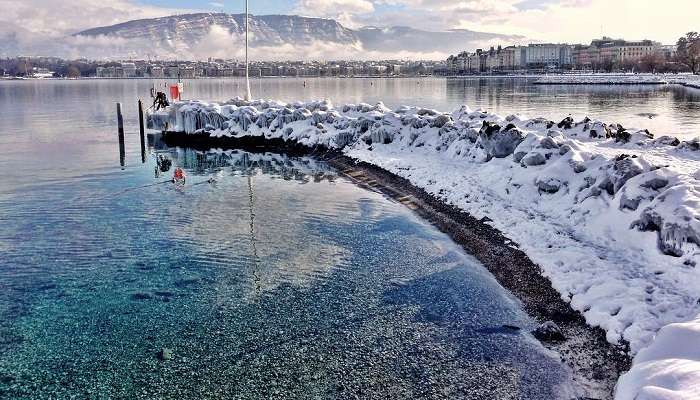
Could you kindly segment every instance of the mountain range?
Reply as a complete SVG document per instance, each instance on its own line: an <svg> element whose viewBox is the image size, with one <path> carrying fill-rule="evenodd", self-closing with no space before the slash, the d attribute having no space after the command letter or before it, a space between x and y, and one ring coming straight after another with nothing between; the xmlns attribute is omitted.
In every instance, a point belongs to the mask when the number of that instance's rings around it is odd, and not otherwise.
<svg viewBox="0 0 700 400"><path fill-rule="evenodd" d="M328 59L355 58L363 59L390 58L442 58L446 55L479 47L486 47L498 43L505 45L526 40L522 37L465 30L451 30L434 32L406 27L366 27L358 29L350 29L331 19L315 18L291 15L250 16L251 49L253 56L259 59L323 58ZM134 20L110 26L92 28L74 34L72 40L79 43L94 41L111 45L114 49L112 56L145 56L193 58L205 58L209 56L229 58L224 56L236 57L242 54L245 25L245 14L205 13L194 13L147 19Z"/></svg>

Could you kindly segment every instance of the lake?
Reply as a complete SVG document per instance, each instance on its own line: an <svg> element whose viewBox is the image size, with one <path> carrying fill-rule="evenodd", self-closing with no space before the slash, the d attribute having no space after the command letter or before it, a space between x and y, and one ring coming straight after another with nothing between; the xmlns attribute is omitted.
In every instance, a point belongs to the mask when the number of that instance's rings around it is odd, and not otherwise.
<svg viewBox="0 0 700 400"><path fill-rule="evenodd" d="M147 96L151 82L143 80L0 82L0 311L0 398L11 398L399 398L548 399L572 395L570 371L527 333L535 324L477 260L408 209L378 193L359 188L319 160L235 151L199 152L152 143L145 164L140 158L135 99ZM533 86L522 80L428 80L315 79L267 79L254 81L254 95L285 100L331 98L335 103L383 100L387 105L416 104L448 111L463 103L507 114L552 115L577 112L606 119L631 118L645 109L659 114L654 123L669 119L679 132L692 132L697 126L691 117L699 105L695 94L664 87L622 87L613 89ZM241 81L198 80L186 83L187 97L224 100L241 92ZM126 167L119 166L114 102L124 102L127 150ZM181 188L168 182L173 170L160 173L155 162L159 154L187 171L188 184Z"/></svg>

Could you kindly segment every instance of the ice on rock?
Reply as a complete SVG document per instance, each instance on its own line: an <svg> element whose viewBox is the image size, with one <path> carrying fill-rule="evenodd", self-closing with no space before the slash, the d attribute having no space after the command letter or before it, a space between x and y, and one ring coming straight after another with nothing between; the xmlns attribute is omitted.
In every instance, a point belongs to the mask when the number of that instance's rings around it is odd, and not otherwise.
<svg viewBox="0 0 700 400"><path fill-rule="evenodd" d="M642 230L658 232L659 247L667 254L680 257L685 253L685 248L692 244L700 246L700 183L681 180L674 185L669 187L663 191L642 212L639 219L632 224Z"/></svg>

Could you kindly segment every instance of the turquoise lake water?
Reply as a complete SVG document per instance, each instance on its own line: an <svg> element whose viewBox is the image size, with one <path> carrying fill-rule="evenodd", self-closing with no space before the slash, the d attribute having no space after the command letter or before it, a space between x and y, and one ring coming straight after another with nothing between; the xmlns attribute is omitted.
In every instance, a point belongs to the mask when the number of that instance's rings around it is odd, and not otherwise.
<svg viewBox="0 0 700 400"><path fill-rule="evenodd" d="M535 326L516 301L472 256L402 205L354 185L325 164L309 158L296 159L277 154L252 154L238 151L198 152L151 143L146 162L142 164L132 105L124 104L127 115L126 166L120 167L114 122L114 102L134 97L140 84L127 81L121 91L93 82L0 87L0 268L0 399L129 398L450 398L549 399L570 394L569 371L526 332ZM188 173L187 184L183 188L167 182L173 171L157 172L156 156L165 156Z"/></svg>

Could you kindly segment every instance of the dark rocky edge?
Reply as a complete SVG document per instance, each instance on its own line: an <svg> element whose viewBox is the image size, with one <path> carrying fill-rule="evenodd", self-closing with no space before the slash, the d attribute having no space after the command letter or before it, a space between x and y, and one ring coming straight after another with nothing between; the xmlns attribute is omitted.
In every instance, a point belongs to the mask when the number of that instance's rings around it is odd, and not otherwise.
<svg viewBox="0 0 700 400"><path fill-rule="evenodd" d="M458 243L469 253L473 255L494 275L501 285L513 293L521 302L524 309L530 316L543 325L533 334L548 348L559 353L562 359L573 371L574 379L590 399L612 398L615 384L620 375L630 369L631 363L628 346L624 344L618 346L608 343L604 329L587 325L583 316L568 304L553 287L550 280L543 276L541 268L502 233L488 224L488 220L477 219L454 206L446 204L405 179L374 165L347 157L338 151L318 146L313 148L279 139L266 139L262 136L226 137L210 137L208 133L195 134L165 133L162 138L166 144L203 150L215 148L244 150L254 152L279 152L294 156L314 156L327 162L357 184L370 190L378 191L408 206Z"/></svg>

